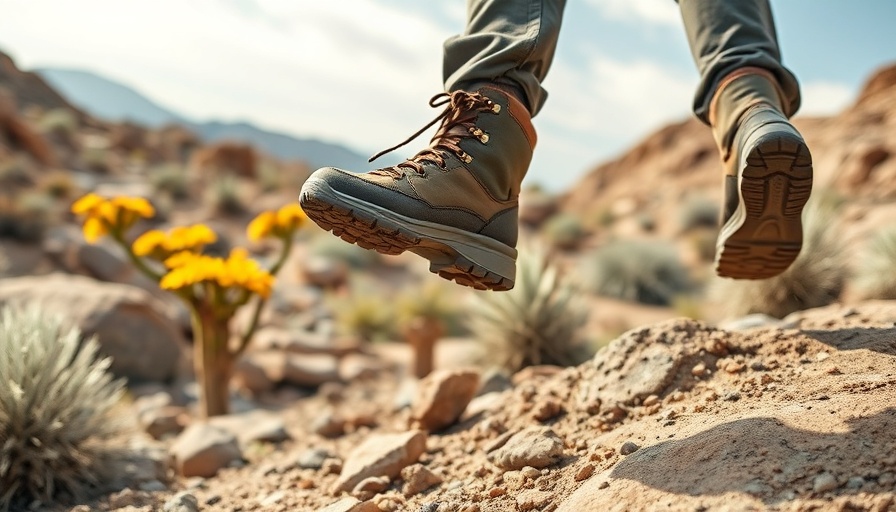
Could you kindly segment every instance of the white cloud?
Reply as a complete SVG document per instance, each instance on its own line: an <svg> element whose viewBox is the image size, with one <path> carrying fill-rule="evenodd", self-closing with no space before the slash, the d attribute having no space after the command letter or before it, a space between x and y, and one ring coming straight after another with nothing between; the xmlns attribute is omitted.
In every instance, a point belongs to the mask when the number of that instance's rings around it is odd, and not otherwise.
<svg viewBox="0 0 896 512"><path fill-rule="evenodd" d="M677 4L671 0L589 0L589 3L603 13L606 18L612 20L646 22L661 25L678 25L682 22Z"/></svg>
<svg viewBox="0 0 896 512"><path fill-rule="evenodd" d="M607 57L594 47L583 53L593 55L591 59L577 62L563 61L555 63L545 85L549 93L548 101L535 122L539 132L540 142L536 152L531 178L548 186L568 186L586 170L603 160L613 156L622 148L632 145L663 124L682 119L689 115L696 77L669 69L653 61L645 60L623 62Z"/></svg>
<svg viewBox="0 0 896 512"><path fill-rule="evenodd" d="M801 85L802 99L802 105L799 112L800 115L833 115L838 113L853 101L855 92L851 87L841 83L823 81L807 82Z"/></svg>
<svg viewBox="0 0 896 512"><path fill-rule="evenodd" d="M371 0L341 0L337 3L281 0L232 0L226 3L215 0L128 2L117 0L85 0L77 2L58 0L0 0L0 12L9 13L0 20L0 45L12 52L22 66L66 66L90 69L135 86L153 98L185 114L199 118L243 118L297 134L344 141L367 150L390 145L429 120L427 98L441 90L441 47L449 33L419 12L412 12Z"/></svg>

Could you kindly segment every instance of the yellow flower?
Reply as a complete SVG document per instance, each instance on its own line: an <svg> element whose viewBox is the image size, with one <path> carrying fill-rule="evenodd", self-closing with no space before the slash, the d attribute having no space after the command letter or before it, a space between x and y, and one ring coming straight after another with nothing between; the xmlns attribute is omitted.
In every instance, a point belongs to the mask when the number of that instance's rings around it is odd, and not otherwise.
<svg viewBox="0 0 896 512"><path fill-rule="evenodd" d="M93 193L89 193L82 197L74 203L71 208L71 213L78 215L86 215L95 210L98 206L106 201L104 198Z"/></svg>
<svg viewBox="0 0 896 512"><path fill-rule="evenodd" d="M280 208L276 214L278 227L284 230L292 231L302 226L307 218L306 214L299 205L295 203L291 203Z"/></svg>
<svg viewBox="0 0 896 512"><path fill-rule="evenodd" d="M164 247L164 243L168 236L163 232L159 230L151 230L144 233L133 242L132 249L135 255L140 256L147 256Z"/></svg>
<svg viewBox="0 0 896 512"><path fill-rule="evenodd" d="M101 218L90 217L86 219L82 228L83 234L88 243L94 243L107 234L108 234L108 228L106 223Z"/></svg>
<svg viewBox="0 0 896 512"><path fill-rule="evenodd" d="M140 218L151 218L155 213L154 209L146 199L133 197L117 197L110 200L93 193L89 193L78 200L70 207L73 214L85 217L83 229L85 239L92 243L110 232L122 233L132 226Z"/></svg>
<svg viewBox="0 0 896 512"><path fill-rule="evenodd" d="M227 260L220 258L207 256L184 251L174 255L167 259L164 263L171 269L162 279L160 284L163 289L172 290L180 290L201 282L213 282L224 289L236 287L244 289L266 298L270 295L274 280L273 276L265 270L255 261L248 258L248 253L243 249L233 249Z"/></svg>
<svg viewBox="0 0 896 512"><path fill-rule="evenodd" d="M155 215L155 211L151 204L146 199L138 197L116 197L110 202L120 211L132 213L143 218L151 218Z"/></svg>
<svg viewBox="0 0 896 512"><path fill-rule="evenodd" d="M216 233L207 226L202 224L198 224L187 227L176 227L171 230L163 247L171 253L183 250L194 250L215 242L218 239Z"/></svg>
<svg viewBox="0 0 896 512"><path fill-rule="evenodd" d="M250 240L254 241L258 241L271 235L276 225L276 213L269 211L265 211L260 214L254 219L250 223L247 228L247 235Z"/></svg>
<svg viewBox="0 0 896 512"><path fill-rule="evenodd" d="M284 206L275 212L271 211L265 211L260 214L251 222L247 228L247 235L250 240L257 241L270 236L282 238L286 237L303 225L307 217L299 205L294 203Z"/></svg>
<svg viewBox="0 0 896 512"><path fill-rule="evenodd" d="M173 254L183 251L198 251L207 244L214 243L217 239L217 235L208 226L201 224L185 227L175 227L166 233L158 230L151 230L138 237L131 246L137 256L151 256L159 259L163 259Z"/></svg>

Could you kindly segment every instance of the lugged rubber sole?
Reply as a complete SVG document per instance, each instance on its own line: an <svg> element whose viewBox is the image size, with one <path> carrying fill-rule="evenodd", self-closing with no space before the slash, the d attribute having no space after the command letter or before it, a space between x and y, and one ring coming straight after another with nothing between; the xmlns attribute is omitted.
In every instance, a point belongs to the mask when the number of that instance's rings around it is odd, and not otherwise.
<svg viewBox="0 0 896 512"><path fill-rule="evenodd" d="M302 188L299 201L307 216L321 227L346 241L383 254L396 255L408 250L429 260L431 272L462 285L481 290L506 291L514 287L516 250L488 237L451 227L409 218L334 190L325 181L311 177Z"/></svg>
<svg viewBox="0 0 896 512"><path fill-rule="evenodd" d="M740 203L735 213L721 230L717 245L716 271L719 276L740 279L765 279L781 274L790 266L800 253L803 238L801 213L810 196L812 187L812 161L808 148L802 138L794 132L772 130L759 136L755 142L747 141L746 147L752 147L746 156L741 158L739 179Z"/></svg>

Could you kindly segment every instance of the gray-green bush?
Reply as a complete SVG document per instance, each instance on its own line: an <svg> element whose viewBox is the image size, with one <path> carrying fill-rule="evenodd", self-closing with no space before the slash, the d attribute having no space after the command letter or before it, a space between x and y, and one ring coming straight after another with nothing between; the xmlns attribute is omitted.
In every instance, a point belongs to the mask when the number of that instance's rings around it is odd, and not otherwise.
<svg viewBox="0 0 896 512"><path fill-rule="evenodd" d="M483 348L485 362L515 371L530 365L549 364L565 366L579 364L591 355L590 347L582 339L582 328L587 320L587 307L580 292L548 260L546 255L535 248L527 248L521 251L515 286L511 291L499 293L487 292L476 295L477 303L470 318L470 330Z"/></svg>
<svg viewBox="0 0 896 512"><path fill-rule="evenodd" d="M875 233L870 239L860 260L860 265L856 270L856 286L865 298L876 299L896 300L896 227L887 227Z"/></svg>
<svg viewBox="0 0 896 512"><path fill-rule="evenodd" d="M839 229L836 198L818 193L809 203L804 212L804 238L801 253L789 268L779 276L762 280L749 280L717 279L711 286L709 295L713 305L712 309L728 317L737 317L754 313L761 313L780 318L793 312L826 305L834 302L839 298L849 274L845 259L845 246Z"/></svg>
<svg viewBox="0 0 896 512"><path fill-rule="evenodd" d="M39 500L45 504L63 496L79 497L87 490L103 481L105 472L111 468L108 458L111 452L103 441L120 432L122 423L115 419L112 410L123 394L123 382L113 380L108 370L110 359L97 359L98 344L95 338L82 342L78 329L63 329L60 320L35 308L20 310L7 306L0 310L0 446L0 510Z"/></svg>
<svg viewBox="0 0 896 512"><path fill-rule="evenodd" d="M692 288L687 269L684 266L675 247L663 242L640 240L617 240L597 249L587 262L589 268L584 269L590 290L599 295L653 305L669 305L679 296L688 292Z"/></svg>

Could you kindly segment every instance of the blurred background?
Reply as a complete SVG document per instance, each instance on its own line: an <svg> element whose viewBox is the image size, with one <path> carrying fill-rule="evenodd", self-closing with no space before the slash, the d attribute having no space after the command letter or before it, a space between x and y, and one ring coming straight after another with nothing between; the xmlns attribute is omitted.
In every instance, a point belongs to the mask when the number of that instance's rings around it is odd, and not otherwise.
<svg viewBox="0 0 896 512"><path fill-rule="evenodd" d="M37 69L74 102L94 114L155 125L174 120L238 122L300 138L326 141L348 151L334 161L367 170L366 157L405 138L435 115L425 102L441 89L441 44L464 27L465 2L419 2L411 0L347 0L339 2L268 0L165 0L138 4L104 0L71 3L63 0L1 0L0 7L7 14L0 19L0 46L25 69ZM569 187L593 165L624 150L653 128L688 115L697 76L688 50L677 6L672 0L587 0L568 3L555 63L545 85L551 96L535 124L541 138L528 181L558 192ZM896 5L886 0L860 2L773 0L785 62L801 80L804 95L802 115L834 114L854 99L865 76L895 55L891 24L896 15ZM333 164L331 154L324 152L314 165Z"/></svg>

